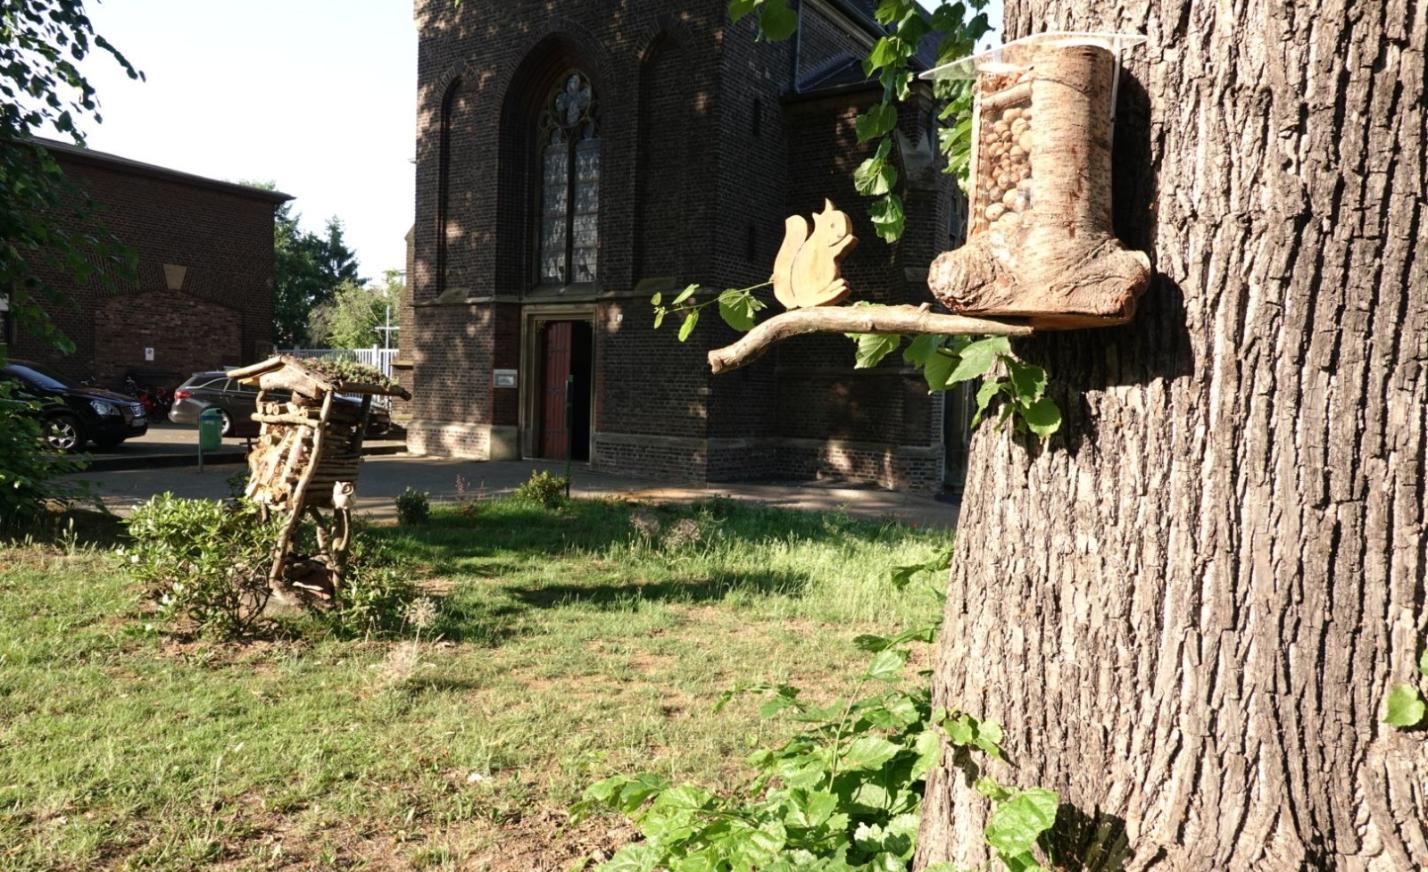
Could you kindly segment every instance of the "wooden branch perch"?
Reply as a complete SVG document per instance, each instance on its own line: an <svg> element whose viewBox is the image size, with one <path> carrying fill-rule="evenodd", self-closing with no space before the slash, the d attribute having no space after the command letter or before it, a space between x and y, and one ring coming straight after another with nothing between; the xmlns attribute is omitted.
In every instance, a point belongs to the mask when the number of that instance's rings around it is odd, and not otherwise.
<svg viewBox="0 0 1428 872"><path fill-rule="evenodd" d="M812 333L872 333L1027 336L1033 332L1031 327L1020 323L930 312L929 306L893 306L817 307L794 310L773 317L757 325L738 341L728 346L710 351L707 355L712 372L716 374L744 366L759 358L775 343L794 336Z"/></svg>

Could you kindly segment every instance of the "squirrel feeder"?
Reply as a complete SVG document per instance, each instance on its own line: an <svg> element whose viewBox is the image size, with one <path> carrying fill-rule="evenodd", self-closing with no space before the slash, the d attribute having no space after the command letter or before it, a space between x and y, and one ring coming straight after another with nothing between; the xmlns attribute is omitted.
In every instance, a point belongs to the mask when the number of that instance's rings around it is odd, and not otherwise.
<svg viewBox="0 0 1428 872"><path fill-rule="evenodd" d="M930 267L928 284L932 294L952 312L978 316L1023 318L1036 329L1065 329L1120 324L1132 319L1136 299L1148 286L1151 265L1145 253L1126 249L1113 234L1111 210L1111 147L1121 48L1144 42L1144 37L1087 33L1045 33L1017 40L994 50L928 71L923 78L973 78L974 97L968 239L964 247L938 255Z"/></svg>

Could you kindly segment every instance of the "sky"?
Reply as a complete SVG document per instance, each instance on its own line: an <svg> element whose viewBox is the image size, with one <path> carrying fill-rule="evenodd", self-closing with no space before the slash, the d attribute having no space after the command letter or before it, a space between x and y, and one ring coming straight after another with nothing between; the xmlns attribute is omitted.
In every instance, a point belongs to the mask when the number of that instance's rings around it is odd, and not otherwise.
<svg viewBox="0 0 1428 872"><path fill-rule="evenodd" d="M133 82L107 57L95 54L84 70L99 94L103 123L86 125L90 148L217 179L270 181L296 198L293 206L307 229L318 231L329 216L339 216L365 278L379 277L384 270L405 268L405 237L413 214L416 104L416 37L411 0L142 0L92 0L87 5L94 27L146 74L146 82ZM994 24L1000 24L1001 0L994 0L988 10Z"/></svg>

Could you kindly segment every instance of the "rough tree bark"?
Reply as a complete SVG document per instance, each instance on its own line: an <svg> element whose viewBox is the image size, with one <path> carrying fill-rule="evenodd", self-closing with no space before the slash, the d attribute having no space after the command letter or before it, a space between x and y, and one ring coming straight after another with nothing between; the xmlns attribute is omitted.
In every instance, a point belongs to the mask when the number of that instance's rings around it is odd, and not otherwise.
<svg viewBox="0 0 1428 872"><path fill-rule="evenodd" d="M992 768L1004 783L1047 785L1063 795L1054 852L1064 868L1245 870L1428 869L1428 732L1390 729L1379 721L1387 687L1410 678L1428 632L1425 598L1425 432L1428 428L1428 210L1425 204L1425 46L1428 0L1245 0L1006 0L1007 39L1052 28L1140 31L1150 40L1128 58L1116 138L1117 225L1125 242L1150 254L1157 274L1129 326L1023 340L1017 350L1051 370L1066 414L1064 431L1042 450L985 427L975 436L935 681L935 701L1001 721L1011 764ZM960 769L943 768L930 783L918 860L986 861L981 834L987 806Z"/></svg>

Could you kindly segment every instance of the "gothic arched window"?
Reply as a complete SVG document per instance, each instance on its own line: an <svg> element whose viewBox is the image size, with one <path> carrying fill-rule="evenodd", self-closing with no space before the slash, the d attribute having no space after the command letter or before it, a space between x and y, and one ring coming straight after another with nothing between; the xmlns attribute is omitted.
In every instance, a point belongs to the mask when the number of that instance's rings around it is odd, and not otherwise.
<svg viewBox="0 0 1428 872"><path fill-rule="evenodd" d="M595 99L588 77L578 71L571 71L560 78L540 114L538 134L541 176L538 276L540 284L593 283L597 272L600 146L596 128Z"/></svg>

